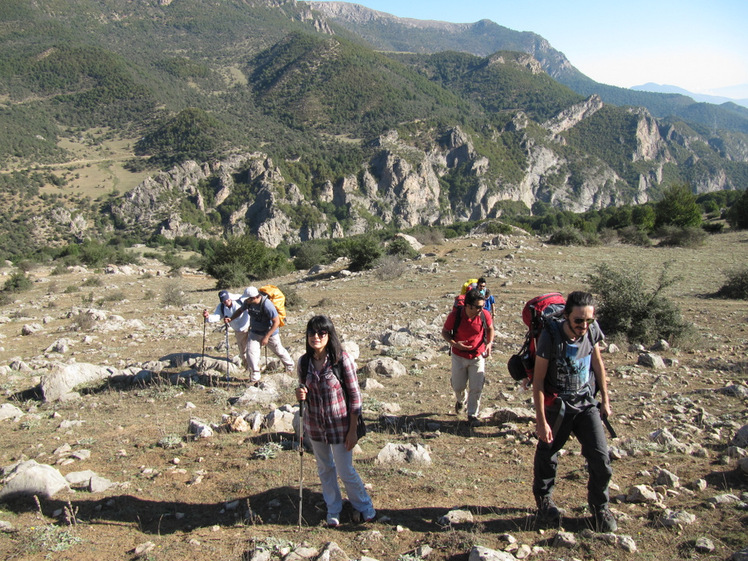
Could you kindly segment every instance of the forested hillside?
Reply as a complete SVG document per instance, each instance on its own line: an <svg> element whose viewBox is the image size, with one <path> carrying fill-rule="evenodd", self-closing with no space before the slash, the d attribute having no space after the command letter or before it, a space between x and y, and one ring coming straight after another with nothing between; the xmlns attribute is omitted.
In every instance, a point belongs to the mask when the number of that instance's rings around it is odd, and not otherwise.
<svg viewBox="0 0 748 561"><path fill-rule="evenodd" d="M250 233L273 245L395 227L442 224L500 216L507 208L532 208L537 202L555 209L578 211L651 201L671 182L686 182L697 192L746 188L748 140L724 110L703 104L682 106L694 122L672 117L656 121L657 112L603 104L598 97L582 95L558 83L561 75L581 77L542 37L515 33L487 21L455 34L452 23L437 29L416 26L424 42L450 38L456 50L429 54L384 53L336 19L312 10L308 3L278 0L181 0L177 2L106 0L9 0L0 5L0 194L6 209L0 230L3 246L20 253L92 239L106 240L115 232L131 242L182 236L217 237ZM457 38L466 36L522 50L530 44L535 56L501 49L481 56L460 52ZM744 110L730 106L729 112L739 123ZM134 225L132 216L148 217ZM153 192L154 180L164 192Z"/></svg>

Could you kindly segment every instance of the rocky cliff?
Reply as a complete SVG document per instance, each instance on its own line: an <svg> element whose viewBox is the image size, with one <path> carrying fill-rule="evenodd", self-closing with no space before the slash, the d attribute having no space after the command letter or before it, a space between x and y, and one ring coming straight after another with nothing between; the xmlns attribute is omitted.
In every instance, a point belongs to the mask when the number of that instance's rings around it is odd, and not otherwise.
<svg viewBox="0 0 748 561"><path fill-rule="evenodd" d="M663 170L669 166L694 165L700 161L700 148L709 142L696 133L662 125L645 110L638 108L628 111L635 123L633 138L623 143L636 147L625 158L639 170L637 178L624 178L603 159L569 150L565 134L594 116L604 105L596 95L539 125L519 111L504 130L490 130L492 142L501 142L501 134L519 134L525 162L520 180L509 180L494 169L502 163L476 151L476 139L485 144L486 138L456 127L438 131L423 130L418 142L393 130L369 142L369 159L362 162L359 173L328 181L308 194L285 178L280 168L264 153L239 154L218 162L202 163L188 162L147 179L111 209L119 224L128 230L171 237L186 235L253 234L269 245L358 234L390 224L403 228L501 216L502 201L521 201L530 208L537 200L574 212L620 204L648 202L651 193L663 180ZM730 187L723 170L702 166L698 169L696 189L700 192ZM456 201L445 178L457 170L472 178L472 187ZM729 148L736 159L747 157L738 142ZM348 217L343 222L321 210L331 207ZM423 135L430 135L430 141L424 144Z"/></svg>

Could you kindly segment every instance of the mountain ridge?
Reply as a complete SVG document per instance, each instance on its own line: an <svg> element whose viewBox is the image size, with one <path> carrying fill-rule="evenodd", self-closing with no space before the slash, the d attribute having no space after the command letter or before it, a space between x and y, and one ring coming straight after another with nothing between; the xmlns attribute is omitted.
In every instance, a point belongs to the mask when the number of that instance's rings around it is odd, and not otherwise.
<svg viewBox="0 0 748 561"><path fill-rule="evenodd" d="M509 208L579 211L654 200L667 184L687 181L696 192L742 188L748 176L748 143L743 133L724 130L706 103L690 108L716 127L658 118L645 109L613 106L596 94L581 95L550 77L535 57L520 51L496 51L484 57L465 53L407 54L371 49L366 40L305 4L292 1L232 0L129 3L118 0L72 0L64 6L50 0L15 0L0 6L0 125L14 134L1 138L0 201L10 210L0 223L0 243L11 251L24 244L62 244L115 235L140 242L180 236L211 237L252 234L273 246L401 227L426 226L499 217ZM101 154L107 141L119 143L129 171L152 173L128 202L115 181L104 180L85 191L88 168L68 151L70 144ZM500 28L488 21L470 29L489 35ZM729 107L733 119L745 118L740 107ZM548 45L538 36L528 36L539 48ZM237 156L261 153L236 165ZM97 166L112 166L99 157ZM133 223L127 216L146 217Z"/></svg>
<svg viewBox="0 0 748 561"><path fill-rule="evenodd" d="M715 119L728 124L730 129L748 133L748 121L741 117L736 124L732 124L734 115L717 107L705 112L688 107L702 100L680 92L652 92L618 87L596 82L575 68L563 53L553 48L547 40L532 32L521 32L509 29L489 20L468 24L456 24L452 27L442 27L432 20L424 20L421 25L427 28L449 30L451 35L435 34L428 38L412 33L413 21L345 2L318 2L311 0L306 3L335 22L359 34L377 48L418 53L434 53L446 50L458 50L481 56L486 56L498 50L518 50L535 56L550 76L583 96L598 95L607 103L618 105L644 106L657 117L674 117L696 119L698 124L710 126ZM387 26L377 25L382 21L387 21ZM368 17L361 16L368 10Z"/></svg>

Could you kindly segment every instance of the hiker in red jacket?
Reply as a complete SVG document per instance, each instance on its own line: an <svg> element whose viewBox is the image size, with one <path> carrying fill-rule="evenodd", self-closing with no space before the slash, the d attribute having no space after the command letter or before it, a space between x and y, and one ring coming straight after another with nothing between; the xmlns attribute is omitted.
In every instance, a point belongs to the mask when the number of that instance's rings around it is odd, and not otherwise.
<svg viewBox="0 0 748 561"><path fill-rule="evenodd" d="M459 414L465 405L465 393L468 386L467 399L467 411L468 421L471 426L478 426L480 423L477 416L479 411L481 395L485 380L485 357L490 356L494 337L493 321L491 315L484 310L485 299L477 289L470 289L465 296L465 305L454 306L445 322L441 336L450 344L452 361L451 374L451 385L456 397L455 412Z"/></svg>

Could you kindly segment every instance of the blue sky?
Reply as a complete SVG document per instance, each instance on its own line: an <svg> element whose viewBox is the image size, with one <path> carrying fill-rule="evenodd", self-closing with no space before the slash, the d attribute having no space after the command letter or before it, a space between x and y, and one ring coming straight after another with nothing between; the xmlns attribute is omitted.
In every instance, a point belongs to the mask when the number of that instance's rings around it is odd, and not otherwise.
<svg viewBox="0 0 748 561"><path fill-rule="evenodd" d="M575 67L598 82L625 87L651 82L678 86L696 93L730 94L724 88L739 86L729 97L748 97L748 0L632 0L628 2L539 0L526 1L488 0L359 0L355 3L396 16L464 23L487 19L517 31L532 31L546 38L554 48L563 52Z"/></svg>

